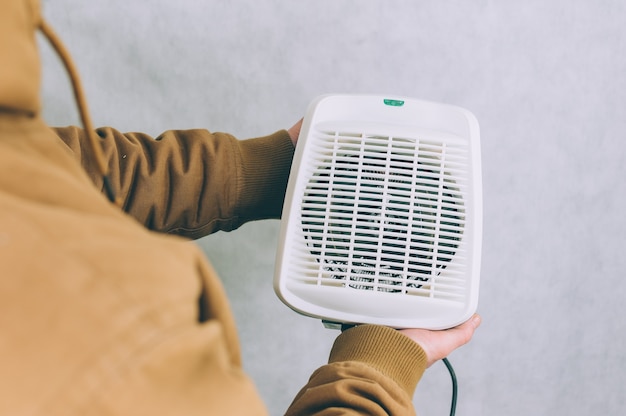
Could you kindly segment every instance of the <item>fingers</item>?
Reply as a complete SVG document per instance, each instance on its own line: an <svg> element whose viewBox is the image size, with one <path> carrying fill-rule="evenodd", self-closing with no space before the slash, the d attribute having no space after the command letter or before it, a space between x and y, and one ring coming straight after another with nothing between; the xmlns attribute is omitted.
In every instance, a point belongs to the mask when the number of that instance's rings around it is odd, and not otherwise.
<svg viewBox="0 0 626 416"><path fill-rule="evenodd" d="M457 348L469 342L473 336L476 329L480 326L481 322L481 318L479 314L474 314L469 320L458 326L447 330L448 332L452 332L455 340L458 345L455 347Z"/></svg>
<svg viewBox="0 0 626 416"><path fill-rule="evenodd" d="M462 324L444 331L446 339L440 339L444 347L442 353L445 356L439 357L439 359L443 358L456 349L463 345L467 344L472 338L475 331L478 327L480 325L481 319L479 315L475 314L468 320Z"/></svg>
<svg viewBox="0 0 626 416"><path fill-rule="evenodd" d="M301 119L289 129L288 130L289 135L294 146L296 145L300 132L303 121L303 119Z"/></svg>
<svg viewBox="0 0 626 416"><path fill-rule="evenodd" d="M428 363L428 366L439 360L448 356L451 352L470 341L475 331L481 323L481 318L478 314L474 314L469 320L458 326L445 330L436 330L412 329L400 330L407 336L420 345L426 354Z"/></svg>

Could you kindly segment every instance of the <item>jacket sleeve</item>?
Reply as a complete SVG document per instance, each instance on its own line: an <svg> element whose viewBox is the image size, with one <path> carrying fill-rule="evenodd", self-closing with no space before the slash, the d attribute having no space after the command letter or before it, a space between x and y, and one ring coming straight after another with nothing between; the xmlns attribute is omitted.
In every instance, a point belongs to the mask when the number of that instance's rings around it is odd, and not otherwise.
<svg viewBox="0 0 626 416"><path fill-rule="evenodd" d="M295 398L286 413L287 416L306 415L394 415L403 416L416 414L411 400L418 382L426 368L426 357L424 351L413 341L396 330L387 327L371 325L356 326L344 332L338 337L331 351L329 363L316 371Z"/></svg>
<svg viewBox="0 0 626 416"><path fill-rule="evenodd" d="M229 134L213 133L202 129L167 131L155 138L139 133L123 133L111 128L101 128L96 130L102 141L110 172L110 179L125 211L151 230L194 238L199 238L219 230L228 231L235 229L247 221L280 217L294 149L287 131L282 130L268 136L240 141ZM102 182L90 154L90 148L84 130L76 127L54 128L58 137L66 143L97 187L102 188Z"/></svg>

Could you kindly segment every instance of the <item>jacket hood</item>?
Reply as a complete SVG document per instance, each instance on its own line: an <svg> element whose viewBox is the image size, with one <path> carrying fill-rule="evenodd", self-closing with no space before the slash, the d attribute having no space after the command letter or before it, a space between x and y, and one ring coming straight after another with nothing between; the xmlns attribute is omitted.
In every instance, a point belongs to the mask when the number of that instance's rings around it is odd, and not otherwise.
<svg viewBox="0 0 626 416"><path fill-rule="evenodd" d="M35 35L41 20L40 5L38 0L1 0L0 5L0 64L0 112L21 112L36 116L40 107L40 61Z"/></svg>
<svg viewBox="0 0 626 416"><path fill-rule="evenodd" d="M31 116L37 116L40 108L40 92L41 77L40 60L36 40L36 33L38 29L48 40L61 59L69 75L83 126L93 151L92 156L97 167L103 177L104 189L109 199L119 204L108 176L108 166L104 156L100 141L92 126L84 95L77 71L67 51L55 33L42 17L39 0L3 0L0 4L0 70L0 114L5 113L27 114Z"/></svg>

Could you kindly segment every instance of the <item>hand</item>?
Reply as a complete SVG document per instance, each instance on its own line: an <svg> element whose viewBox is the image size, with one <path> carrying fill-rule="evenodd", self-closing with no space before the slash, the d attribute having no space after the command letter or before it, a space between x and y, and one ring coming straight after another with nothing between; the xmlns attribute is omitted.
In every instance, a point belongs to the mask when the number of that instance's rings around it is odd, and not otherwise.
<svg viewBox="0 0 626 416"><path fill-rule="evenodd" d="M444 330L437 331L421 329L408 329L400 330L400 332L407 336L420 345L426 354L427 358L427 366L429 367L435 362L446 357L454 350L470 341L476 328L480 325L481 319L479 315L475 314L466 322L456 327Z"/></svg>
<svg viewBox="0 0 626 416"><path fill-rule="evenodd" d="M289 135L294 146L295 147L299 136L303 120L304 119L300 119L298 122L289 129L288 130Z"/></svg>

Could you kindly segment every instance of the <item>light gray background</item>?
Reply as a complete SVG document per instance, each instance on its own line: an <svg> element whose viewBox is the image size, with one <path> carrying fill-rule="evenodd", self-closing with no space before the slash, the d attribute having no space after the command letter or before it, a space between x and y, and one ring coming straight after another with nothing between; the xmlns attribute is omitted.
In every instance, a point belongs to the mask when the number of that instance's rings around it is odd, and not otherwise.
<svg viewBox="0 0 626 416"><path fill-rule="evenodd" d="M479 309L485 321L472 343L451 355L460 383L458 415L626 415L626 284L625 280L626 126L626 1L557 0L497 1L338 0L330 1L229 0L213 1L44 0L45 14L71 50L82 75L95 123L156 135L165 129L201 127L230 132L242 139L266 134L290 125L302 116L310 100L323 93L373 93L396 94L460 105L474 112L481 124L484 183L484 253ZM324 363L336 332L324 329L318 321L295 314L276 299L271 284L279 221L248 224L237 231L211 236L198 241L221 274L231 298L243 344L245 365L273 414L281 414L314 369ZM44 92L45 118L55 126L78 123L66 76L44 43ZM444 366L436 363L424 376L414 400L420 415L447 415L450 398L450 381Z"/></svg>

